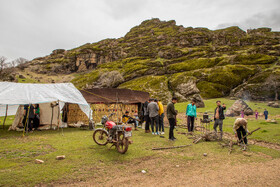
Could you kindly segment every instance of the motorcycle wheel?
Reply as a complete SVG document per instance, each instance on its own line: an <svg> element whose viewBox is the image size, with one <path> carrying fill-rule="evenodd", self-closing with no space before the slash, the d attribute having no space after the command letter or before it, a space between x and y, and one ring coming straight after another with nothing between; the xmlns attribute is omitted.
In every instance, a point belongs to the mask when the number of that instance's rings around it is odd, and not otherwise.
<svg viewBox="0 0 280 187"><path fill-rule="evenodd" d="M117 151L122 154L126 153L126 152L128 149L129 143L128 138L125 138L123 133L119 133L118 136L118 141L116 145Z"/></svg>
<svg viewBox="0 0 280 187"><path fill-rule="evenodd" d="M96 144L101 145L106 145L108 142L108 132L102 129L98 129L94 131L93 135L93 139Z"/></svg>

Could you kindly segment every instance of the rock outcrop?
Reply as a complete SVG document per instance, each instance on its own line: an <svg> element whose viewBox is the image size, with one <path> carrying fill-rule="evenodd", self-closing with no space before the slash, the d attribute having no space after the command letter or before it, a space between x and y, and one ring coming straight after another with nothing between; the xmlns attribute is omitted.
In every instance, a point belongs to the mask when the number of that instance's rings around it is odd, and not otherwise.
<svg viewBox="0 0 280 187"><path fill-rule="evenodd" d="M232 117L237 116L239 116L240 115L242 110L244 111L244 114L248 116L249 115L253 115L253 110L247 105L245 101L241 100L236 100L238 101L235 101L233 105L229 108L227 110L225 115L228 116Z"/></svg>
<svg viewBox="0 0 280 187"><path fill-rule="evenodd" d="M280 65L279 61L280 53L280 32L274 32L267 28L262 28L245 31L235 26L217 30L210 30L206 28L197 28L178 26L174 20L164 22L156 18L144 21L140 25L133 27L124 37L116 39L106 39L96 43L89 43L70 50L59 49L55 50L49 55L32 60L19 70L21 73L30 71L34 74L40 74L33 77L49 76L50 80L63 81L64 79L53 77L60 77L66 75L74 75L72 81L78 89L95 86L104 87L122 87L138 90L150 91L152 97L169 100L172 95L177 95L183 101L189 100L193 95L198 94L204 98L213 98L229 96L245 99L264 100L280 99ZM107 76L103 81L104 72L119 72L120 76L116 79ZM33 80L29 75L24 81ZM111 79L115 81L111 84L107 82ZM15 76L13 80L19 80Z"/></svg>
<svg viewBox="0 0 280 187"><path fill-rule="evenodd" d="M268 104L267 105L274 108L279 108L280 107L279 102L268 102Z"/></svg>

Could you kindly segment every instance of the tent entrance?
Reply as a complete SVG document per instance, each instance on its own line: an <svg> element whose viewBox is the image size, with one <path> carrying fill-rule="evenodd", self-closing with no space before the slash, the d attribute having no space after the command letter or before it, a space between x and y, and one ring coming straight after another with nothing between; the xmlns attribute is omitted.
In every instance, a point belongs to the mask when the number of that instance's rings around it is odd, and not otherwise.
<svg viewBox="0 0 280 187"><path fill-rule="evenodd" d="M54 106L52 103L41 103L43 104L39 104L40 112L40 125L38 129L44 130L42 129L50 129L52 128L56 129L57 127L61 127L62 123L60 112L60 108L59 105ZM20 105L18 108L14 121L12 125L9 129L10 130L19 130L24 129L24 105Z"/></svg>

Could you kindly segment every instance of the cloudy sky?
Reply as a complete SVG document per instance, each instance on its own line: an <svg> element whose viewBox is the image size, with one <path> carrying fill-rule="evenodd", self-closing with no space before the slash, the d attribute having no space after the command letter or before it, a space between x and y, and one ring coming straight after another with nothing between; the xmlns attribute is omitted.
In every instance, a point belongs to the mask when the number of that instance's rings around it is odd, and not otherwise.
<svg viewBox="0 0 280 187"><path fill-rule="evenodd" d="M280 31L280 0L0 0L0 56L4 56L11 60L19 57L23 57L30 60L36 57L43 56L50 54L52 50L60 48L69 49L79 46L83 44L96 42L106 38L116 38L124 36L133 26L138 25L144 20L152 18L159 18L162 20L176 20L178 25L197 27L206 27L210 29L217 29L235 25L240 27L245 30L249 28L269 27L276 31Z"/></svg>

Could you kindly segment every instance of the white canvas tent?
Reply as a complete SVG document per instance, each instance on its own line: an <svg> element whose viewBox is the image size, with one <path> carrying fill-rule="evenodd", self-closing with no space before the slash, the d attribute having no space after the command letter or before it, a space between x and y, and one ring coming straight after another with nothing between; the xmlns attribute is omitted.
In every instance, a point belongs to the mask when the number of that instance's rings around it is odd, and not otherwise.
<svg viewBox="0 0 280 187"><path fill-rule="evenodd" d="M21 120L23 109L22 105L31 104L40 104L40 123L47 125L51 123L58 126L61 122L61 115L59 115L65 103L69 103L78 104L81 110L89 117L91 111L90 107L85 99L78 89L71 83L45 84L18 83L4 82L0 82L0 116L5 116L7 111L7 115L16 115L15 120L11 128L14 129L18 125ZM58 106L52 108L50 104L54 102L58 102ZM52 119L51 114L53 117Z"/></svg>

